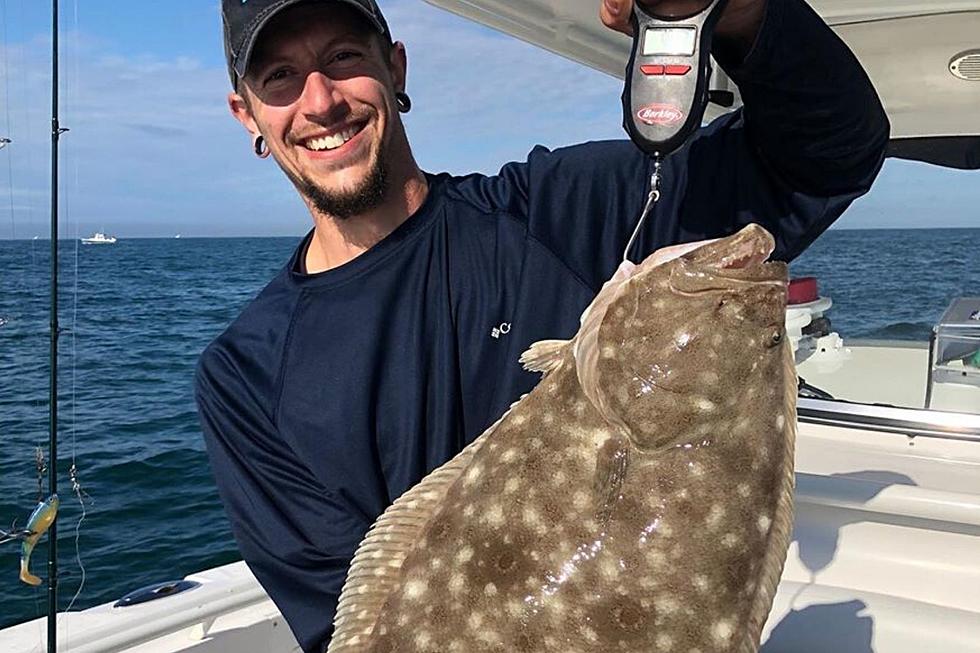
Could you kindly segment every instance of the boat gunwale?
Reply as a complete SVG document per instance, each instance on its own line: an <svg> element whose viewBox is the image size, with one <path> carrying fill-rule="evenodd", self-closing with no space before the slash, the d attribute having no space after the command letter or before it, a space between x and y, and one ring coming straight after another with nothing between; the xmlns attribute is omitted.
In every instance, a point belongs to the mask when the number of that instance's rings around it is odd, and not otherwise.
<svg viewBox="0 0 980 653"><path fill-rule="evenodd" d="M923 437L980 443L980 415L971 413L946 411L854 402L842 400L829 400L799 397L797 402L798 420L803 423L840 427L860 430L903 434L912 437Z"/></svg>

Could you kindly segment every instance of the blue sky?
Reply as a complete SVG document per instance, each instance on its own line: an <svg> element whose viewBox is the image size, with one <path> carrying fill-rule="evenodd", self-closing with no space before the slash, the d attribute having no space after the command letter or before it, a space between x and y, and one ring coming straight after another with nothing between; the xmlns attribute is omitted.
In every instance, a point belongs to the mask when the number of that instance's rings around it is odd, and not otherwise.
<svg viewBox="0 0 980 653"><path fill-rule="evenodd" d="M62 199L65 235L85 234L103 228L121 237L163 236L294 235L307 231L311 220L293 190L271 160L261 161L251 155L249 138L228 113L225 103L228 81L222 53L218 0L172 0L166 3L107 0L62 0L62 124L72 130L62 139ZM427 171L494 172L506 161L522 159L536 143L552 147L589 140L623 137L619 104L620 81L475 25L416 0L381 0L395 37L408 45L409 90L416 108L405 119L417 159ZM0 0L0 134L16 141L0 152L0 238L43 236L47 229L49 146L50 6L42 0ZM845 228L890 227L980 227L980 175L890 160L870 196L859 201L836 225Z"/></svg>

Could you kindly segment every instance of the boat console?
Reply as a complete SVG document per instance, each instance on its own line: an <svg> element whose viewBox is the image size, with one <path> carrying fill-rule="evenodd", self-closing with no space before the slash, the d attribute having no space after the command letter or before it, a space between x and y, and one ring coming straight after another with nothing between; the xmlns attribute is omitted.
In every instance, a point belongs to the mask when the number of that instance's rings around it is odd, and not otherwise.
<svg viewBox="0 0 980 653"><path fill-rule="evenodd" d="M980 297L962 297L953 300L932 332L929 347L929 362L927 378L925 408L931 407L935 384L950 383L980 387Z"/></svg>
<svg viewBox="0 0 980 653"><path fill-rule="evenodd" d="M980 297L963 297L954 299L933 330L930 342L887 340L845 339L833 330L828 312L834 304L830 298L819 296L816 279L808 277L793 280L790 286L786 322L787 335L792 345L798 373L811 390L820 390L819 394L801 394L801 396L829 396L852 403L980 414Z"/></svg>

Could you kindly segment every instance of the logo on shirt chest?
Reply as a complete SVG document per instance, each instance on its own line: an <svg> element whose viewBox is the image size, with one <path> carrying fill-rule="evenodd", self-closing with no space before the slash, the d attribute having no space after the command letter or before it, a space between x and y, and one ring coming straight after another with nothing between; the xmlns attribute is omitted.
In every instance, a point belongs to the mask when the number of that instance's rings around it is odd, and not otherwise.
<svg viewBox="0 0 980 653"><path fill-rule="evenodd" d="M508 334L511 330L511 323L504 322L499 325L492 328L491 331L491 337L495 339L500 339L500 337Z"/></svg>

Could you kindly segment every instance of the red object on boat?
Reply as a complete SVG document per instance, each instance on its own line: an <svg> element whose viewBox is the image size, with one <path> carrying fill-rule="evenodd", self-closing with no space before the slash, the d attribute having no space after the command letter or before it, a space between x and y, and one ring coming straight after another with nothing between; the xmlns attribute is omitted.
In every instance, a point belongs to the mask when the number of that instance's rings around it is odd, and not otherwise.
<svg viewBox="0 0 980 653"><path fill-rule="evenodd" d="M803 277L798 279L794 279L790 281L788 292L788 305L795 305L807 303L815 301L819 298L817 280L815 277Z"/></svg>

